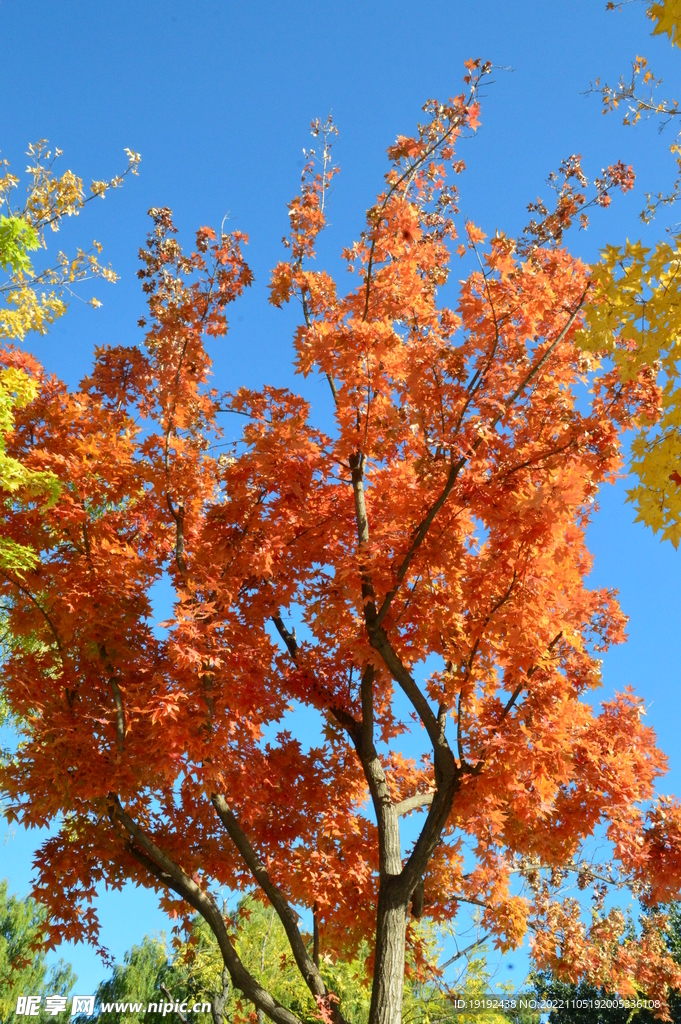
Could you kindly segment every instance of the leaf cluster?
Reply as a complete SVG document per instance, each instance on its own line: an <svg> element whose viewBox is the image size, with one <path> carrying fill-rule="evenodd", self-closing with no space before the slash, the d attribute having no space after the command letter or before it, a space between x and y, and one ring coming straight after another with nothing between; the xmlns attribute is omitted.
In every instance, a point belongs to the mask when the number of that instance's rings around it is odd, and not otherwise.
<svg viewBox="0 0 681 1024"><path fill-rule="evenodd" d="M120 187L128 174L138 174L140 155L126 149L128 164L124 172L106 181L94 181L87 196L82 180L69 169L59 174L55 165L62 152L48 149L46 139L29 146L28 182L25 197L19 202L15 197L21 180L10 171L10 163L5 159L0 160L0 266L6 273L5 279L0 279L0 339L23 340L29 331L46 332L50 325L66 311L66 297L74 294L75 285L94 278L114 282L117 276L111 267L100 263L101 246L96 240L88 250L78 249L73 257L59 250L55 262L37 270L28 252L47 249L46 229L57 232L64 218L75 216L94 198L104 198L109 191ZM101 303L93 297L89 303L95 307Z"/></svg>

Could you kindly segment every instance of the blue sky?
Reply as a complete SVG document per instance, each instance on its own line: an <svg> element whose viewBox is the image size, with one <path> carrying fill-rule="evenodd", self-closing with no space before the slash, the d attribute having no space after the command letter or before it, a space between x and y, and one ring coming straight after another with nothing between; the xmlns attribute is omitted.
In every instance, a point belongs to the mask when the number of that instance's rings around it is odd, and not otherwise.
<svg viewBox="0 0 681 1024"><path fill-rule="evenodd" d="M64 162L87 180L109 176L125 165L125 145L143 154L140 176L69 224L53 242L68 249L97 237L122 280L114 287L96 288L104 307L96 311L77 301L48 337L26 342L47 367L74 384L89 368L94 344L139 342L143 296L135 276L137 251L145 237L148 207L170 205L186 244L199 224L219 225L224 216L251 236L248 254L256 283L235 309L228 339L214 351L217 386L292 385L311 399L315 416L322 424L328 416L328 395L317 381L294 379L290 365L296 310L276 311L267 305L268 272L281 255L281 238L287 227L286 202L296 191L311 118L332 112L341 132L335 153L342 169L330 206L330 227L320 247L320 262L340 273L339 251L361 231L364 211L382 185L386 148L398 133L411 133L425 99L459 93L464 59L481 55L499 68L483 94L481 130L460 150L469 170L460 180L463 211L486 231L518 232L526 221L526 202L546 193L545 177L566 155L579 151L590 177L618 158L635 165L637 189L594 217L589 232L572 236L571 248L592 261L606 240L658 237L662 223L644 229L637 220L645 189L665 187L673 173L664 142L651 124L624 130L618 116L602 117L597 98L583 95L592 79L616 80L636 53L645 52L670 94L679 94L679 60L663 40L650 41L641 3L626 5L620 14L605 13L605 0L478 0L473 5L460 0L293 2L103 2L34 5L0 0L1 108L0 150L16 169L22 169L27 142L45 137L65 151ZM617 587L630 620L628 645L607 655L604 666L605 694L630 683L649 701L649 717L671 762L663 791L681 791L681 745L677 741L680 701L681 591L678 554L634 523L623 482L604 491L588 540L595 555L594 584ZM166 924L150 894L129 890L100 899L103 940L117 958L144 934ZM37 836L0 827L0 873L19 894L27 892ZM80 978L78 991L92 991L104 973L94 954L82 948L65 950Z"/></svg>

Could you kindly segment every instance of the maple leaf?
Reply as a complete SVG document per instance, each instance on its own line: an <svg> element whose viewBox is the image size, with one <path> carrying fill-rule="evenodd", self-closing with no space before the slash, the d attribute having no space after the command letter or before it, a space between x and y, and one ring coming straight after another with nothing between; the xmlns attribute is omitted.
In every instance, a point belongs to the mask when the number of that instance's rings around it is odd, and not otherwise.
<svg viewBox="0 0 681 1024"><path fill-rule="evenodd" d="M482 230L478 228L469 220L466 224L466 230L470 241L473 245L482 243L485 239L486 235Z"/></svg>

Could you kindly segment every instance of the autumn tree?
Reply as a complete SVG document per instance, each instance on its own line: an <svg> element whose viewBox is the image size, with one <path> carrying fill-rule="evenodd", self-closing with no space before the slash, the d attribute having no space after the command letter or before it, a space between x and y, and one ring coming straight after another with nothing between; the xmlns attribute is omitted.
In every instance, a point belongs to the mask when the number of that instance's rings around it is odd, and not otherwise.
<svg viewBox="0 0 681 1024"><path fill-rule="evenodd" d="M0 273L0 338L6 343L24 340L28 332L46 333L50 325L67 311L67 296L79 285L95 277L114 282L117 277L113 269L98 262L102 246L95 241L90 250L77 249L75 257L59 251L52 263L38 269L34 265L35 253L47 249L46 233L57 233L64 218L75 216L94 198L104 198L111 189L119 188L128 174L137 174L140 156L128 149L128 169L110 180L93 182L88 196L79 177L69 170L58 175L55 165L62 152L48 149L46 140L29 146L28 183L24 193L20 193L20 179L10 171L9 160L0 160ZM24 367L16 366L0 371L0 491L11 495L19 489L35 498L53 501L58 489L57 480L52 473L29 469L7 454L5 438L12 429L14 408L23 407L36 396L37 386ZM0 532L0 568L19 573L37 557L32 549L14 543L4 535ZM93 296L89 303L96 307L102 303Z"/></svg>
<svg viewBox="0 0 681 1024"><path fill-rule="evenodd" d="M189 926L201 915L220 949L224 998L234 986L271 1021L296 1024L300 1018L248 970L221 905L220 889L251 891L277 916L321 1020L344 1020L343 999L325 981L320 958L348 961L367 943L371 1024L401 1021L405 960L432 973L414 921L454 926L468 905L480 909L483 937L504 951L518 946L531 928L536 965L616 989L663 999L681 980L654 912L636 937L600 888L628 889L651 907L676 895L681 879L681 814L675 802L653 798L665 762L632 691L593 707L602 653L624 638L625 621L612 591L589 589L585 532L599 486L621 470L620 433L657 402L656 383L645 369L625 382L614 369L587 388L591 358L573 343L591 286L588 269L557 242L585 202L575 160L565 162L556 211L538 212L529 232L518 241L467 225L458 251L476 263L457 291L448 279L457 232L456 141L477 126L479 81L490 67L470 61L465 94L446 103L428 102L419 131L391 146L385 184L358 240L343 252L357 285L341 296L331 275L311 263L334 168L325 144L321 167L310 161L290 212L285 257L271 275L274 306L297 300L303 317L294 339L296 370L326 376L334 428L319 430L304 399L280 387L215 389L208 348L227 333L226 308L251 283L242 234L199 230L193 252L182 252L168 209L154 209L140 275L149 306L144 345L97 348L91 374L73 391L14 349L2 354L5 366L26 365L39 382L38 397L18 414L8 452L30 468L56 474L58 501L41 516L17 491L6 524L12 542L32 546L42 559L20 579L8 572L1 580L14 635L41 641L13 647L2 669L12 709L28 723L24 740L0 776L14 818L27 826L60 825L37 853L34 893L51 909L51 938L99 942L94 900L98 885L120 888L127 880L158 890L164 907ZM174 590L174 614L164 633L152 627L151 588L163 579ZM291 707L304 707L320 724L308 748L281 723ZM616 166L596 189L597 200L629 180ZM590 843L596 833L609 842L609 863L594 865ZM590 916L569 890L569 879L597 898ZM307 942L297 912L313 913L315 940ZM237 440L224 439L224 423L244 423Z"/></svg>
<svg viewBox="0 0 681 1024"><path fill-rule="evenodd" d="M610 993L587 982L573 983L559 980L548 971L534 979L538 996L553 1002L554 1007L549 1016L549 1024L607 1024L628 1024L633 1019L639 1024L653 1024L658 1017L653 1009L639 1009L634 1016L626 1004L619 1006L616 1001L609 998ZM671 904L666 910L668 921L666 933L666 943L670 953L677 963L681 964L681 909L678 904ZM669 1010L673 1021L681 1017L681 998L677 992L669 999Z"/></svg>
<svg viewBox="0 0 681 1024"><path fill-rule="evenodd" d="M631 471L637 479L628 495L637 510L637 518L677 547L681 538L681 392L678 346L681 335L681 236L677 224L650 245L638 240L607 246L598 265L593 268L594 289L585 310L585 330L580 344L607 362L613 359L624 380L636 375L641 367L651 367L659 376L661 391L658 407L641 418L632 446ZM680 115L678 100L661 95L662 79L657 79L645 57L639 56L633 61L631 77L612 86L598 82L592 89L601 95L604 114L624 109L624 124L631 127L652 119L661 129L672 129L670 148L675 174L671 187L648 193L641 219L650 226L659 211L673 210L681 195L681 132L672 133ZM646 12L653 24L652 34L666 36L676 56L681 45L681 7L677 0L646 4Z"/></svg>

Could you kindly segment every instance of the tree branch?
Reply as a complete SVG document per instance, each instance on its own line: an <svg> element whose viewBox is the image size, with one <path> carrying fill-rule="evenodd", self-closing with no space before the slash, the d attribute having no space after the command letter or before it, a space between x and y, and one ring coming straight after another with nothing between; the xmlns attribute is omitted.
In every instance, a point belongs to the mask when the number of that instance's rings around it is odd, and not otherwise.
<svg viewBox="0 0 681 1024"><path fill-rule="evenodd" d="M370 575L362 570L361 585L365 621L371 645L380 655L394 678L408 697L426 729L434 749L436 770L443 776L450 774L455 765L454 759L434 713L425 697L393 648L384 630L377 619L373 586ZM351 456L350 461L357 527L358 546L360 551L369 543L369 527L363 483L364 459L358 451Z"/></svg>
<svg viewBox="0 0 681 1024"><path fill-rule="evenodd" d="M213 1020L213 1024L224 1024L227 1019L225 1013L225 1007L229 998L230 977L226 967L222 972L222 990L219 994L214 996L211 1001L211 1013Z"/></svg>
<svg viewBox="0 0 681 1024"><path fill-rule="evenodd" d="M181 573L186 575L187 566L184 554L184 508L182 504L179 504L177 510L168 492L166 496L168 508L176 525L176 534L175 557L176 563Z"/></svg>
<svg viewBox="0 0 681 1024"><path fill-rule="evenodd" d="M487 932L485 935L471 943L466 947L451 957L443 964L439 965L439 970L444 970L459 959L474 949L484 944L491 935Z"/></svg>
<svg viewBox="0 0 681 1024"><path fill-rule="evenodd" d="M0 573L10 584L15 586L23 593L42 615L46 621L54 638L63 668L65 667L63 648L59 636L50 616L26 587L17 580L10 576L0 567Z"/></svg>
<svg viewBox="0 0 681 1024"><path fill-rule="evenodd" d="M402 816L418 808L431 805L434 797L434 793L417 794L402 801L395 805L395 810L398 816Z"/></svg>
<svg viewBox="0 0 681 1024"><path fill-rule="evenodd" d="M258 1009L262 1009L275 1024L302 1024L298 1017L272 997L246 969L232 944L221 914L213 899L178 865L154 843L124 810L117 795L109 794L111 818L121 825L129 837L127 847L132 856L163 884L178 894L204 918L214 934L233 983Z"/></svg>
<svg viewBox="0 0 681 1024"><path fill-rule="evenodd" d="M116 714L116 726L117 748L122 752L124 748L126 731L125 710L121 692L116 679L115 672L104 643L100 643L98 647L101 658L109 675L109 681L113 695Z"/></svg>
<svg viewBox="0 0 681 1024"><path fill-rule="evenodd" d="M457 902L463 902L472 905L487 909L489 904L474 897L466 897L460 894L451 894L451 898Z"/></svg>
<svg viewBox="0 0 681 1024"><path fill-rule="evenodd" d="M266 933L264 937L261 949L260 968L260 975L263 976L265 969L265 953L267 944L273 927L275 912L273 907L270 918L270 922ZM262 1010L257 1010L258 1024L263 1024L264 1016ZM316 966L318 966L318 959L314 960Z"/></svg>
<svg viewBox="0 0 681 1024"><path fill-rule="evenodd" d="M210 797L217 814L242 858L256 881L268 898L284 928L296 963L301 974L314 998L327 999L328 991L317 967L309 956L298 927L295 913L279 888L271 879L268 872L223 796L215 793ZM339 1014L337 1019L342 1020Z"/></svg>
<svg viewBox="0 0 681 1024"><path fill-rule="evenodd" d="M464 124L466 119L465 115L458 116L451 121L449 127L428 147L423 152L414 162L410 164L399 178L391 184L381 204L378 208L374 226L374 236L371 244L367 266L364 309L362 319L365 323L368 316L369 301L376 241L376 232L383 218L383 212L392 197L406 181L408 189L417 171L429 158L440 147ZM471 90L465 110L470 105L477 90L478 79ZM484 69L481 74L488 73Z"/></svg>
<svg viewBox="0 0 681 1024"><path fill-rule="evenodd" d="M472 444L470 454L462 456L451 465L445 485L440 495L415 531L413 538L395 574L396 583L386 595L376 616L377 625L381 625L418 550L426 537L437 514L445 503L451 492L461 471L479 447L482 440L482 435ZM563 328L507 399L499 413L488 423L487 432L493 431L524 391L527 386L540 371L550 356L565 337L578 315L586 299L588 286L584 291L576 307L570 314Z"/></svg>
<svg viewBox="0 0 681 1024"><path fill-rule="evenodd" d="M386 595L376 616L376 624L381 625L419 548L428 533L433 522L449 496L461 471L468 461L468 457L462 456L456 462L451 464L444 488L415 532L411 543L395 575L396 583Z"/></svg>
<svg viewBox="0 0 681 1024"><path fill-rule="evenodd" d="M522 679L516 686L513 691L503 710L499 720L496 724L491 738L487 745L487 749L491 741L497 734L504 721L514 706L521 692L528 684L533 675L537 670L539 666L535 664L529 668L526 674L526 679ZM561 630L550 643L547 648L547 653L550 653L563 636L563 631ZM478 760L473 770L476 774L481 771L486 759L486 751Z"/></svg>
<svg viewBox="0 0 681 1024"><path fill-rule="evenodd" d="M331 390L336 409L338 409L339 402L338 397L338 390L334 380L330 373L326 372L325 374ZM301 287L301 299L304 317L307 328L310 329L311 323L307 301L304 290ZM302 270L302 267L298 268Z"/></svg>
<svg viewBox="0 0 681 1024"><path fill-rule="evenodd" d="M361 726L350 713L329 701L328 711L346 731L351 737L356 746L361 730ZM274 625L285 644L292 661L297 665L297 659L299 648L294 631L289 631L285 625L280 615L276 615L271 617Z"/></svg>
<svg viewBox="0 0 681 1024"><path fill-rule="evenodd" d="M320 942L320 936L318 912L318 905L316 900L313 907L313 961L318 968L319 966Z"/></svg>
<svg viewBox="0 0 681 1024"><path fill-rule="evenodd" d="M452 778L456 773L456 763L448 743L441 729L440 724L426 697L422 692L392 646L384 629L373 624L365 606L365 617L369 620L367 624L371 646L378 652L393 677L410 701L424 726L431 742L434 753L434 763L436 771L436 781L439 787L441 781Z"/></svg>
<svg viewBox="0 0 681 1024"><path fill-rule="evenodd" d="M298 650L298 646L297 639L294 632L290 632L285 625L280 615L272 616L272 620L278 632L285 644L292 659L296 661Z"/></svg>
<svg viewBox="0 0 681 1024"><path fill-rule="evenodd" d="M517 565L513 571L512 579L507 589L493 604L484 620L473 645L466 666L466 671L459 690L458 698L457 721L456 737L460 766L470 772L477 773L480 769L479 763L472 770L465 757L463 745L462 726L463 694L464 684L470 677L474 660L479 649L484 632L495 614L506 602L510 597L517 579Z"/></svg>
<svg viewBox="0 0 681 1024"><path fill-rule="evenodd" d="M171 1001L171 1003L176 1003L170 991L167 986L162 982L159 987L162 992L166 995L167 999ZM183 1024L187 1024L187 1017L185 1013L178 1009L179 1010L175 1011L179 1019Z"/></svg>

